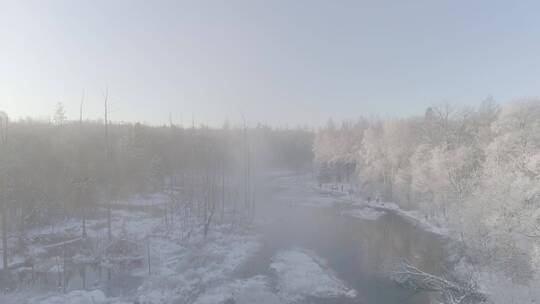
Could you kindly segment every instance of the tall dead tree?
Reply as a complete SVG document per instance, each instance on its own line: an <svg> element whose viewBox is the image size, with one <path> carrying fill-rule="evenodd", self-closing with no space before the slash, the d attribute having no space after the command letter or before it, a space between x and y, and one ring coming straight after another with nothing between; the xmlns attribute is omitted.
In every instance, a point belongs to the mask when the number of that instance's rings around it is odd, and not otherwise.
<svg viewBox="0 0 540 304"><path fill-rule="evenodd" d="M86 218L87 214L85 205L84 196L84 190L89 185L86 185L86 180L84 179L83 158L83 149L82 145L83 135L83 114L84 92L80 102L79 129L79 172L80 186L78 187L78 191L79 199L81 199L80 203L80 207L82 212L82 238L85 239L87 238L86 222Z"/></svg>
<svg viewBox="0 0 540 304"><path fill-rule="evenodd" d="M250 193L251 192L250 187L250 150L247 124L244 116L242 114L243 124L243 137L244 159L244 204L249 216L252 216L251 212Z"/></svg>
<svg viewBox="0 0 540 304"><path fill-rule="evenodd" d="M169 226L174 220L174 213L176 205L176 197L175 193L176 179L176 168L173 155L175 154L175 126L173 123L172 116L169 112L169 125L170 135L171 151L167 154L167 158L169 177L169 203L165 210L165 216L167 232L169 232Z"/></svg>
<svg viewBox="0 0 540 304"><path fill-rule="evenodd" d="M1 205L2 209L1 211L2 215L1 217L2 225L1 223L2 235L3 267L6 271L8 268L8 254L7 215L7 211L8 198L6 194L8 187L8 177L5 169L2 175L1 186ZM7 156L8 144L8 135L9 119L6 113L0 111L0 147L1 155Z"/></svg>
<svg viewBox="0 0 540 304"><path fill-rule="evenodd" d="M107 207L107 230L109 242L112 238L112 227L111 220L112 222L111 190L111 152L109 138L109 132L108 123L109 125L108 116L108 86L104 93L104 118L105 138L106 160L106 192L105 196Z"/></svg>
<svg viewBox="0 0 540 304"><path fill-rule="evenodd" d="M210 226L216 210L217 202L216 200L215 171L213 171L209 174L212 174L206 186L207 188L205 199L206 207L204 229L204 237L206 238L208 234Z"/></svg>
<svg viewBox="0 0 540 304"><path fill-rule="evenodd" d="M224 219L225 213L225 201L226 181L225 163L226 161L225 156L226 150L224 149L223 151L224 155L222 156L221 163L221 212L221 221L225 220Z"/></svg>

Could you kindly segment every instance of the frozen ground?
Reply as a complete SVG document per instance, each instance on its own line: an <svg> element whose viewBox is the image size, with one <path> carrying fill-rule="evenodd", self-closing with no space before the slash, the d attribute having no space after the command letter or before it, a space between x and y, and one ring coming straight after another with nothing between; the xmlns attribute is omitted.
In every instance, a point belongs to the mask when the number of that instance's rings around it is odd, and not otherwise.
<svg viewBox="0 0 540 304"><path fill-rule="evenodd" d="M106 303L106 299L105 295L102 291L98 290L92 291L73 291L68 293L64 295L57 295L46 297L37 297L30 300L28 304L99 304ZM116 301L114 302L119 304L122 302Z"/></svg>
<svg viewBox="0 0 540 304"><path fill-rule="evenodd" d="M86 290L77 290L64 294L37 296L30 297L22 294L7 296L0 296L0 303L5 304L18 304L22 303L35 304L130 304L128 303L116 298L107 298L104 293L100 290L84 291Z"/></svg>
<svg viewBox="0 0 540 304"><path fill-rule="evenodd" d="M230 281L236 269L258 250L258 236L250 232L249 227L240 225L232 229L230 224L216 222L211 228L207 238L203 237L203 227L196 220L188 225L177 219L174 224L167 225L158 208L166 203L158 201L168 199L162 195L154 195L144 200L139 198L120 203L121 209L113 210L112 217L113 244L108 245L107 238L106 223L104 219L87 220L88 240L84 241L80 238L81 232L81 221L71 220L28 232L29 237L32 241L25 255L29 254L34 258L35 271L55 275L63 272L64 264L62 258L65 247L68 251L75 248L77 253L68 259L78 263L100 264L102 268L111 268L113 272L118 270L119 263L134 261L122 270L130 276L139 278L140 286L135 286L131 292L116 298L106 298L104 293L107 282L88 282L86 291L70 291L71 286L64 295L61 288L57 289L55 278L45 294L43 289L30 290L21 286L15 291L0 296L0 303L19 304L49 303L60 304L66 303L86 304L138 302L154 304L169 303L187 298L186 303L190 303L203 293L206 287ZM146 212L124 207L131 206L149 206ZM21 256L14 256L11 263L28 258ZM123 250L114 249L124 246ZM91 250L83 249L91 246Z"/></svg>
<svg viewBox="0 0 540 304"><path fill-rule="evenodd" d="M364 207L356 209L342 211L341 214L347 216L358 218L365 220L376 220L381 216L385 214L385 211L382 211L378 210L368 207Z"/></svg>
<svg viewBox="0 0 540 304"><path fill-rule="evenodd" d="M81 220L69 220L28 232L29 239L35 240L30 243L27 253L32 255L40 272L55 274L62 272L64 266L59 258L64 248L85 248L88 241L93 249L78 252L69 258L76 263L97 263L116 272L118 261L138 261L123 271L141 280L129 293L107 297L106 282L89 282L85 290L73 290L81 287L69 287L64 294L61 288L49 288L46 293L42 290L29 290L22 288L0 296L0 303L4 304L99 304L142 303L149 304L172 303L250 303L298 303L306 300L342 297L353 298L357 293L337 277L321 258L306 250L293 248L277 253L272 259L267 272L248 278L239 278L236 272L249 258L256 254L260 247L259 237L251 227L241 225L232 229L230 223L216 222L210 230L208 237L204 238L201 223L183 223L177 218L173 225L165 221L162 212L167 207L168 195L157 194L145 197L136 197L116 204L112 213L112 227L115 243L129 244L128 250L114 251L115 245L108 245L106 219L87 219L88 240L81 240ZM306 198L321 202L334 200L333 196L315 192L309 187L293 187L293 194L284 190L283 195L291 195L291 199ZM24 261L25 257L21 255L12 257L11 263Z"/></svg>
<svg viewBox="0 0 540 304"><path fill-rule="evenodd" d="M284 303L301 303L315 299L324 302L324 299L341 298L339 297L356 298L356 292L339 279L335 275L322 259L311 252L304 249L297 248L279 252L273 257L268 274L255 276L247 279L235 280L210 289L196 300L195 304L220 304L233 303L242 304L261 303L265 304Z"/></svg>
<svg viewBox="0 0 540 304"><path fill-rule="evenodd" d="M356 292L335 276L324 260L309 251L300 249L295 249L278 253L273 259L270 267L277 277L277 290L280 297L288 303L296 302L308 297L317 298L356 297Z"/></svg>
<svg viewBox="0 0 540 304"><path fill-rule="evenodd" d="M54 290L47 294L39 294L23 291L0 296L0 303L16 304L35 303L90 303L94 304L125 303L195 303L199 304L220 303L309 303L314 299L347 298L356 300L357 292L343 281L330 269L325 261L312 252L301 248L286 248L272 255L267 271L248 277L239 277L237 271L260 250L260 237L254 233L252 227L237 227L232 230L230 224L217 222L213 225L207 238L203 237L202 226L196 223L186 224L174 218L174 225L167 224L162 215L163 209L167 207L168 195L157 194L146 197L137 197L121 203L113 212L113 231L116 238L136 243L137 248L126 253L124 257L142 260L142 264L129 270L129 274L141 278L141 282L127 295L106 298L102 285L92 286L86 291L68 291L67 295ZM367 202L352 194L346 193L326 185L318 185L308 176L285 175L278 178L275 183L279 188L277 195L284 203L317 207L338 207L342 215L370 221L375 221L389 212L397 213L425 230L440 234L447 232L430 223L417 212L402 210L396 204L383 202ZM80 221L72 220L30 232L33 238L40 237L45 240L31 245L30 251L42 259L36 263L45 271L54 272L58 267L56 256L50 253L67 241L77 243L81 232ZM106 244L106 222L102 220L88 220L88 235L93 242ZM104 254L99 258L103 264L114 263L113 259ZM81 261L93 261L94 257L87 255L79 255L75 258ZM150 271L147 262L147 251L150 252Z"/></svg>

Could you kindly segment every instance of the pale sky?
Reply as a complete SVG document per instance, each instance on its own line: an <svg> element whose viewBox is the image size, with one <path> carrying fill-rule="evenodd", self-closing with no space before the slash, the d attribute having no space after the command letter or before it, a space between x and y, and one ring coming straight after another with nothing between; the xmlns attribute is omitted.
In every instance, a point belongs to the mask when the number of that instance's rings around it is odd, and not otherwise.
<svg viewBox="0 0 540 304"><path fill-rule="evenodd" d="M102 116L102 91L108 86L111 99L111 116L113 120L139 121L157 124L168 122L169 112L175 121L187 123L193 114L196 121L220 126L225 119L238 121L243 113L250 122L260 121L276 125L319 125L331 117L335 119L355 118L361 115L401 116L422 113L427 106L445 101L463 105L476 105L490 94L500 103L520 96L540 96L540 1L343 1L339 0L317 1L232 0L214 1L12 1L0 0L0 109L15 117L43 117L52 115L56 102L64 103L69 118L76 119L82 93L85 92L85 115L91 119Z"/></svg>

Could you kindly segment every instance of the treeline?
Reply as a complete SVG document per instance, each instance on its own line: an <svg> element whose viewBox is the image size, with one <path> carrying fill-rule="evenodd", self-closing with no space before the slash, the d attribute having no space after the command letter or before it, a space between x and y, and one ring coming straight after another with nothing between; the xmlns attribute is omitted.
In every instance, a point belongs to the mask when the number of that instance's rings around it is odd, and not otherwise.
<svg viewBox="0 0 540 304"><path fill-rule="evenodd" d="M71 218L81 219L82 237L86 237L85 220L92 217L108 217L109 235L111 239L111 205L135 195L145 195L159 192L167 194L170 198L169 215L165 214L166 219L175 226L174 214L186 215L182 220L191 220L187 216L196 218L207 232L210 221L217 219L214 213L232 210L239 215L235 218L247 217L254 212L257 177L267 170L300 170L311 165L312 157L312 132L301 129L274 129L261 125L254 127L225 125L221 128L197 127L183 127L172 124L164 126L153 127L137 123L109 123L89 121L68 121L61 117L52 123L35 122L30 120L11 122L2 114L0 153L0 202L2 221L4 267L8 266L7 256L10 251L15 251L26 242L24 233L32 228Z"/></svg>
<svg viewBox="0 0 540 304"><path fill-rule="evenodd" d="M430 221L451 227L463 241L476 265L490 265L505 273L515 282L524 284L538 275L537 271L540 261L540 99L524 99L501 105L489 98L476 108L460 108L445 104L428 108L423 116L400 119L361 119L355 122L346 122L337 127L332 121L316 135L314 146L315 157L320 178L324 180L343 180L351 176L364 195L395 202L407 209L419 209Z"/></svg>

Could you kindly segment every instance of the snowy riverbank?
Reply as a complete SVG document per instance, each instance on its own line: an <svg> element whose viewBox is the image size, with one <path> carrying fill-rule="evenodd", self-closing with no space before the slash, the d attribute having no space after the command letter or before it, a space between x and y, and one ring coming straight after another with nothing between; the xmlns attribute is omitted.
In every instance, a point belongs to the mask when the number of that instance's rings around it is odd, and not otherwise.
<svg viewBox="0 0 540 304"><path fill-rule="evenodd" d="M157 304L174 302L180 299L197 299L207 287L231 280L236 269L258 250L258 236L251 231L249 226L215 222L205 238L203 226L194 217L192 223L184 223L179 220L168 224L161 214L167 198L162 195L154 195L145 200L139 198L119 203L112 213L112 227L113 239L110 243L106 238L106 221L102 219L89 219L86 224L88 236L86 240L81 239L81 221L71 220L28 232L31 242L25 256L13 256L13 261L28 259L28 255L32 256L34 266L31 270L20 268L12 272L32 271L31 276L35 277L35 281L17 281L16 289L0 296L0 304L67 303L132 303L136 302ZM111 293L111 285L126 284L120 292ZM86 273L78 273L84 268ZM20 280L25 276L19 273ZM146 208L128 208L133 206Z"/></svg>
<svg viewBox="0 0 540 304"><path fill-rule="evenodd" d="M291 248L275 253L266 272L246 278L239 277L237 271L260 250L260 237L255 231L253 224L236 223L218 218L210 229L208 235L204 237L204 226L194 217L190 223L179 218L164 217L169 197L160 193L145 197L137 197L114 204L112 212L112 242L107 241L107 225L106 218L88 219L86 223L88 238L84 240L80 238L82 231L80 220L74 219L30 231L28 235L32 240L27 251L33 258L34 271L46 274L45 282L37 281L25 288L20 281L16 289L0 296L0 304L113 304L136 303L154 304L177 303L252 303L297 303L307 299L344 298L356 298L356 292L334 274L325 261L314 253L301 248ZM126 285L119 291L111 291L111 285ZM27 257L14 254L12 262L17 260L24 261ZM93 265L88 270L85 265ZM81 274L82 268L87 272Z"/></svg>
<svg viewBox="0 0 540 304"><path fill-rule="evenodd" d="M309 188L313 193L317 193L320 198L315 198L308 203L302 205L315 207L326 208L342 205L348 207L340 213L344 216L354 217L363 220L376 220L387 212L393 212L423 230L448 239L448 241L457 245L451 246L452 250L464 246L462 236L459 231L452 230L447 222L441 219L430 218L420 210L405 210L395 203L372 200L368 202L358 191L352 195L341 190L341 184L317 184L311 177L307 175L297 182L297 186ZM475 265L467 255L460 250L460 254L452 252L449 254L458 262L452 274L465 280L473 280L477 285L479 291L488 295L492 302L498 304L505 304L511 301L515 303L528 303L540 299L540 292L531 287L540 281L537 274L532 273L531 281L527 283L517 281L508 276L499 266L486 263L482 265ZM344 185L344 190L353 186Z"/></svg>

